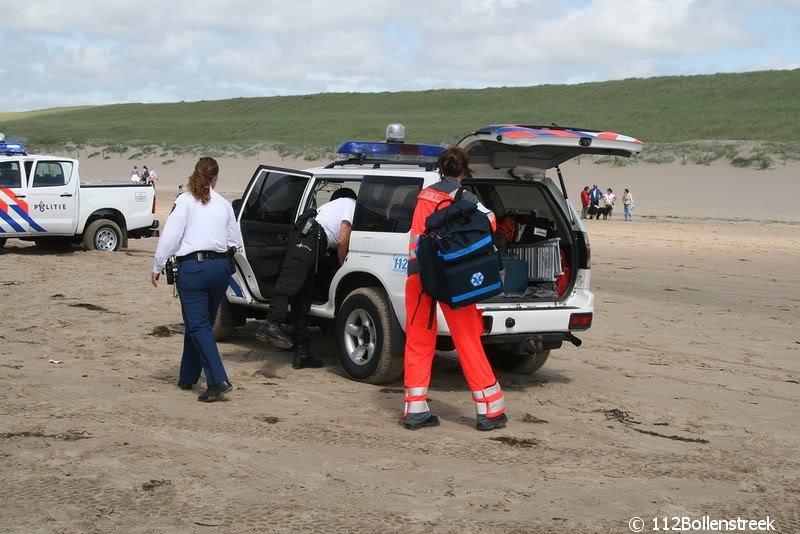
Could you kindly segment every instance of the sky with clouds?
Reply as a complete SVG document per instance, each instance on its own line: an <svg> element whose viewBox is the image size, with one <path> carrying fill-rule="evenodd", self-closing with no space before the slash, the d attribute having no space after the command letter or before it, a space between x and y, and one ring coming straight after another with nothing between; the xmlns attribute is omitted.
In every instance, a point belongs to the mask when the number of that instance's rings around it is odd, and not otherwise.
<svg viewBox="0 0 800 534"><path fill-rule="evenodd" d="M136 102L165 102L333 92L390 91L555 84L643 77L800 68L800 0L408 0L403 2L376 0L174 0L164 1L90 0L28 0L8 4L0 21L0 111L19 111L65 106Z"/></svg>

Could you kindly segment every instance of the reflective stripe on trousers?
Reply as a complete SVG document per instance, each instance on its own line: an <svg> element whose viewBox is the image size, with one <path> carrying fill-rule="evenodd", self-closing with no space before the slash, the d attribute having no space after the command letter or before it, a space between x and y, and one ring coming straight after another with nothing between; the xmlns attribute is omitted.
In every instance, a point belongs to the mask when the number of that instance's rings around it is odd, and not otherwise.
<svg viewBox="0 0 800 534"><path fill-rule="evenodd" d="M505 409L504 397L499 383L495 383L493 386L480 390L472 391L473 400L476 405L476 410L478 415L484 415L491 418L496 417L504 413Z"/></svg>
<svg viewBox="0 0 800 534"><path fill-rule="evenodd" d="M424 413L430 411L427 402L427 387L413 387L411 388L406 388L405 399L404 416L417 413Z"/></svg>

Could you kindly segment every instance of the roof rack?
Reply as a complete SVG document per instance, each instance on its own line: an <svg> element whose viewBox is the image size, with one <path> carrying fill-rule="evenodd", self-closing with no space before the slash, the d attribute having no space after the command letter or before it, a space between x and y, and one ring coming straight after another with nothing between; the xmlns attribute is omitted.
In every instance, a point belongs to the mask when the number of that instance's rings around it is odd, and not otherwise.
<svg viewBox="0 0 800 534"><path fill-rule="evenodd" d="M437 170L436 162L415 161L405 160L388 160L390 159L381 160L358 158L350 158L348 159L335 161L325 166L326 169L334 168L338 166L353 165L359 165L363 166L371 164L373 169L377 169L381 168L381 165L396 165L420 167L428 171Z"/></svg>

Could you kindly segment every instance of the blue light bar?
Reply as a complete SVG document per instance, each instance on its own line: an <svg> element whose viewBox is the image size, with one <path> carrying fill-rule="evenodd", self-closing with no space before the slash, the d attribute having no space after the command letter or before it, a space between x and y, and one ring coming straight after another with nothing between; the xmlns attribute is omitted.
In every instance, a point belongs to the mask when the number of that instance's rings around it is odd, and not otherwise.
<svg viewBox="0 0 800 534"><path fill-rule="evenodd" d="M435 145L377 142L346 141L341 144L337 150L337 157L343 160L356 159L366 161L403 161L436 162L440 154L446 150L445 146Z"/></svg>
<svg viewBox="0 0 800 534"><path fill-rule="evenodd" d="M26 153L25 146L21 142L12 140L5 141L0 141L0 155L15 155L13 154L25 155Z"/></svg>

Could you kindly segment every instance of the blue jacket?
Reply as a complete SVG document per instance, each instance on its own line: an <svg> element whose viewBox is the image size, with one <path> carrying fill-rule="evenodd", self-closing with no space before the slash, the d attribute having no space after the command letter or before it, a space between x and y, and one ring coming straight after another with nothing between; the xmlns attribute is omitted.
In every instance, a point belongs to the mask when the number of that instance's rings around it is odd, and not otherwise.
<svg viewBox="0 0 800 534"><path fill-rule="evenodd" d="M590 199L593 204L597 204L602 197L602 193L600 189L597 187L593 187L590 191L589 193Z"/></svg>

